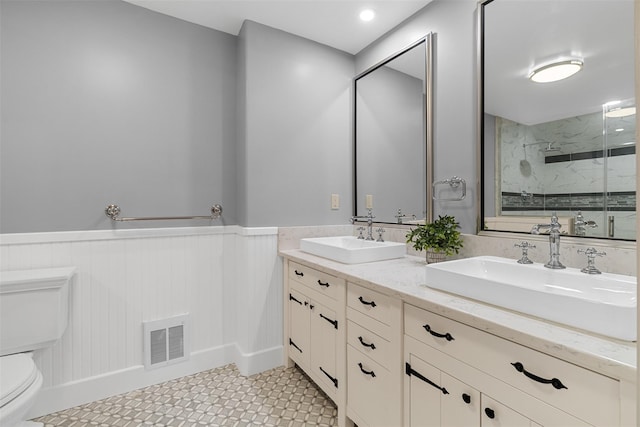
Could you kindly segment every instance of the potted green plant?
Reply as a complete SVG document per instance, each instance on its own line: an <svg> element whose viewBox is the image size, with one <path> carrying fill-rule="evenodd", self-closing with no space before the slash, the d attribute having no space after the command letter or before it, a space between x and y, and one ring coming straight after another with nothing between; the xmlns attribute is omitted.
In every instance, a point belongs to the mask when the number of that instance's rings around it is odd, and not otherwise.
<svg viewBox="0 0 640 427"><path fill-rule="evenodd" d="M427 262L430 263L441 261L447 256L458 254L463 245L459 228L459 224L453 216L445 215L432 222L421 225L409 231L406 236L406 242L412 244L414 249L418 251L426 250L427 258Z"/></svg>

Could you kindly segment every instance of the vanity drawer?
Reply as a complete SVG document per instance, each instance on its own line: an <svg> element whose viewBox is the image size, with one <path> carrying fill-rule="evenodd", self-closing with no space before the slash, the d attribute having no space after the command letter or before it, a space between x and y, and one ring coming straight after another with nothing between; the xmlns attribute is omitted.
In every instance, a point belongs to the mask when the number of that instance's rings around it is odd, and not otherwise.
<svg viewBox="0 0 640 427"><path fill-rule="evenodd" d="M395 426L399 425L400 414L399 395L390 395L389 391L393 389L394 385L393 376L390 371L384 368L372 359L366 356L358 350L348 344L347 349L347 405L350 411L355 412L359 419L363 420L366 426Z"/></svg>
<svg viewBox="0 0 640 427"><path fill-rule="evenodd" d="M289 278L303 284L336 301L338 294L338 287L344 286L344 280L302 265L293 262L289 262Z"/></svg>
<svg viewBox="0 0 640 427"><path fill-rule="evenodd" d="M618 381L608 377L537 351L419 308L406 304L405 309L405 333L428 345L441 351L557 408L561 409L589 423L600 426L619 425L620 409L620 390Z"/></svg>
<svg viewBox="0 0 640 427"><path fill-rule="evenodd" d="M347 298L347 306L388 326L392 324L394 306L391 298L380 293L352 283L348 283Z"/></svg>
<svg viewBox="0 0 640 427"><path fill-rule="evenodd" d="M352 321L348 321L347 328L347 343L364 354L368 356L373 360L383 366L389 366L391 359L391 355L392 351L390 342L378 335Z"/></svg>

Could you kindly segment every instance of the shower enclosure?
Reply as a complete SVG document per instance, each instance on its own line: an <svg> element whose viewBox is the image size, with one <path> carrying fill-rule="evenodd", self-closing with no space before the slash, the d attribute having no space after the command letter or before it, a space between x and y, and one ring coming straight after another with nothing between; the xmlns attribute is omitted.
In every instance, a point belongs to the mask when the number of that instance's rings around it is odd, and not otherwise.
<svg viewBox="0 0 640 427"><path fill-rule="evenodd" d="M489 119L495 123L494 133L497 189L494 206L496 217L549 217L553 211L565 219L568 225L564 231L576 235L635 240L635 193L635 152L636 144L635 137L636 121L634 99L603 104L601 111L549 122L528 125L493 116Z"/></svg>

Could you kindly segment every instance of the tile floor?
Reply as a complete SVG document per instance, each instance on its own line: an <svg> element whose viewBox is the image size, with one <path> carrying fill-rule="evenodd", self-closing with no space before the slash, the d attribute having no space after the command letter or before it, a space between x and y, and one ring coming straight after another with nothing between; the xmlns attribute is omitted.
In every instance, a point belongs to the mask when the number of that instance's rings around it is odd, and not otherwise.
<svg viewBox="0 0 640 427"><path fill-rule="evenodd" d="M35 420L44 423L45 427L113 426L117 427L156 426L186 427L191 426L320 426L325 427L337 425L337 411L332 401L298 368L278 368L249 377L242 377L234 364L222 367L145 388L44 416Z"/></svg>

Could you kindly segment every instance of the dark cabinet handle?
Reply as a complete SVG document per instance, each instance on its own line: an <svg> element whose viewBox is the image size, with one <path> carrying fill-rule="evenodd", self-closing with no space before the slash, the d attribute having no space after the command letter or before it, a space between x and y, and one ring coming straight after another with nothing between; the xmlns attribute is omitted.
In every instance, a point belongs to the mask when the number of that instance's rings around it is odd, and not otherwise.
<svg viewBox="0 0 640 427"><path fill-rule="evenodd" d="M519 362L516 362L511 364L517 371L522 373L529 378L537 382L545 384L551 384L555 388L559 390L568 388L557 378L547 379L540 377L525 370L523 364Z"/></svg>
<svg viewBox="0 0 640 427"><path fill-rule="evenodd" d="M361 295L359 298L358 298L361 303L365 305L368 305L372 307L376 307L376 303L373 301L365 301Z"/></svg>
<svg viewBox="0 0 640 427"><path fill-rule="evenodd" d="M333 383L336 388L338 387L338 379L333 377L329 374L320 366L319 368L321 372L325 374Z"/></svg>
<svg viewBox="0 0 640 427"><path fill-rule="evenodd" d="M409 376L414 376L432 386L439 390L444 394L449 394L449 392L444 387L440 387L440 386L433 382L423 375L417 371L413 369L409 363L407 362L405 365L405 373Z"/></svg>
<svg viewBox="0 0 640 427"><path fill-rule="evenodd" d="M471 400L471 396L469 394L465 393L463 393L462 396L463 401L468 404L470 404Z"/></svg>
<svg viewBox="0 0 640 427"><path fill-rule="evenodd" d="M304 275L304 273L302 272L300 272L296 270L294 270L294 273L298 276L303 277Z"/></svg>
<svg viewBox="0 0 640 427"><path fill-rule="evenodd" d="M335 329L338 329L338 322L337 320L333 320L325 316L321 313L320 312L319 316L327 321L333 325Z"/></svg>
<svg viewBox="0 0 640 427"><path fill-rule="evenodd" d="M303 305L303 303L297 299L291 294L290 293L289 299L294 301L301 305ZM305 302L305 305L307 305L307 302Z"/></svg>
<svg viewBox="0 0 640 427"><path fill-rule="evenodd" d="M453 336L449 333L441 334L436 332L432 330L429 324L425 324L424 326L423 324L423 328L433 336L439 338L444 338L448 341L450 341L454 340Z"/></svg>
<svg viewBox="0 0 640 427"><path fill-rule="evenodd" d="M493 409L487 407L484 411L487 417L491 419L494 419L495 417L495 413Z"/></svg>
<svg viewBox="0 0 640 427"><path fill-rule="evenodd" d="M303 353L303 352L290 338L289 340L289 344L295 348L301 353Z"/></svg>
<svg viewBox="0 0 640 427"><path fill-rule="evenodd" d="M317 282L320 286L327 287L327 288L331 285L328 282L324 283L320 280L318 280Z"/></svg>
<svg viewBox="0 0 640 427"><path fill-rule="evenodd" d="M362 363L358 363L359 369L360 367L361 372L367 375L369 375L374 378L376 377L374 371L368 371L364 370Z"/></svg>
<svg viewBox="0 0 640 427"><path fill-rule="evenodd" d="M368 347L374 350L376 349L375 345L372 343L365 343L362 337L360 335L358 338L362 346Z"/></svg>

